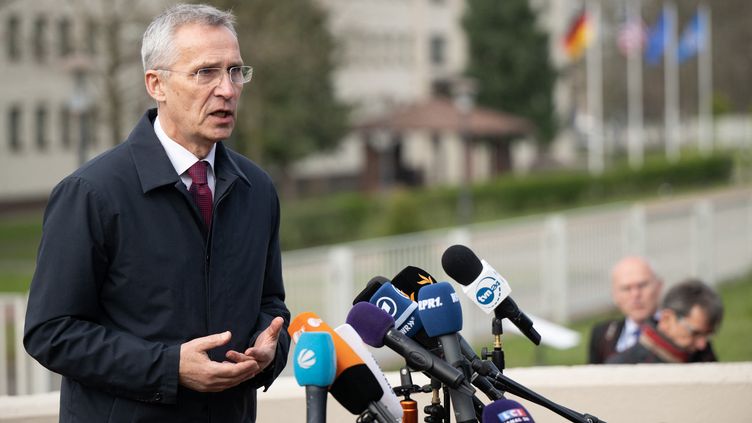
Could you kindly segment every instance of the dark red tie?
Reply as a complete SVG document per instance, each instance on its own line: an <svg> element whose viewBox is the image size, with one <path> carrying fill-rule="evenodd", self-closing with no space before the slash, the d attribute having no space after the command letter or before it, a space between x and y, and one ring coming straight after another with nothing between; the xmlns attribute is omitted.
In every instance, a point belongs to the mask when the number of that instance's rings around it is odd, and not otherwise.
<svg viewBox="0 0 752 423"><path fill-rule="evenodd" d="M198 161L188 169L188 173L192 180L192 183L189 191L198 207L205 223L205 229L207 230L211 227L212 217L212 208L213 204L212 193L207 182L207 172L208 162L204 161Z"/></svg>

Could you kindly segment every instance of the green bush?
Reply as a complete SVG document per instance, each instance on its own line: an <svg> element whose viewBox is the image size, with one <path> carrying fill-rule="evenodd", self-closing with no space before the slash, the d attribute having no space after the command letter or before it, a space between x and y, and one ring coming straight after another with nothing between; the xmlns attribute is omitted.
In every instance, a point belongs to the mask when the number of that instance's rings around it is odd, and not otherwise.
<svg viewBox="0 0 752 423"><path fill-rule="evenodd" d="M648 158L640 170L633 170L626 164L615 165L602 175L594 177L583 171L567 171L545 172L524 176L507 175L472 188L474 222L489 220L528 213L533 213L648 195L657 195L695 188L701 188L728 183L734 172L734 157L729 154L718 154L708 157L686 156L676 163L671 163L660 157ZM373 237L391 235L450 226L458 223L457 208L459 188L444 188L401 190L374 196L354 194L338 195L312 200L283 204L282 246L285 250Z"/></svg>

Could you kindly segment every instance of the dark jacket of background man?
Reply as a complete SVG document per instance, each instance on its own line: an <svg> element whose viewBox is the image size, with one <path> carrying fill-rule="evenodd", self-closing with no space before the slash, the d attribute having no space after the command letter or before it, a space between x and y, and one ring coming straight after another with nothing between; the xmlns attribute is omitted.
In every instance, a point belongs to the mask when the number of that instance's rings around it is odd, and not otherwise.
<svg viewBox="0 0 752 423"><path fill-rule="evenodd" d="M233 339L226 345L209 351L210 359L223 362L227 350L245 351L277 315L289 322L289 312L285 306L278 233L280 215L278 198L269 176L248 159L217 143L215 167L216 177L215 208L211 236L203 236L200 213L152 129L157 110L148 111L124 143L97 158L63 180L52 193L44 219L43 237L29 299L24 341L27 351L46 367L63 375L60 420L82 422L231 422L255 420L256 388L269 385L284 367L290 342L286 330L281 330L274 361L261 375L223 392L200 393L178 385L180 343L210 334L231 330Z"/></svg>

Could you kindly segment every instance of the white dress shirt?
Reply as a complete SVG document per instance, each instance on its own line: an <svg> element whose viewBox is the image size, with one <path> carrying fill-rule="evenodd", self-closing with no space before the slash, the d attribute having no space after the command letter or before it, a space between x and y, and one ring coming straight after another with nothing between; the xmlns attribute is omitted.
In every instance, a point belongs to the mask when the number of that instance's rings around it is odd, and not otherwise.
<svg viewBox="0 0 752 423"><path fill-rule="evenodd" d="M158 115L154 122L154 130L168 157L175 170L188 190L193 181L186 171L193 165L200 160L192 153L169 137L162 128L160 122ZM203 160L208 162L207 173L207 184L214 196L216 182L214 172L214 167L216 143L212 148L207 156Z"/></svg>

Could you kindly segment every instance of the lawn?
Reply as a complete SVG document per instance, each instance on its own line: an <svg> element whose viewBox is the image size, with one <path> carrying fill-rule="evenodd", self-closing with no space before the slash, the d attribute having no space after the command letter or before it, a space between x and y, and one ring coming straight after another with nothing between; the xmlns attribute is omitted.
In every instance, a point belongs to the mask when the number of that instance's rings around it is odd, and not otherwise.
<svg viewBox="0 0 752 423"><path fill-rule="evenodd" d="M0 218L0 292L26 292L33 273L36 251L41 235L41 213L33 213L20 216ZM752 273L737 280L727 282L720 285L720 290L725 306L725 317L719 332L713 341L714 348L721 361L752 361L752 342L747 341L752 334ZM595 322L616 315L612 313L593 317L573 323L570 328L580 333L582 341L577 347L566 350L558 350L548 347L534 345L525 338L512 335L504 335L503 342L507 367L520 367L538 365L572 365L585 363L587 344L590 329ZM489 333L489 348L492 339ZM481 345L476 345L476 349L480 350Z"/></svg>

